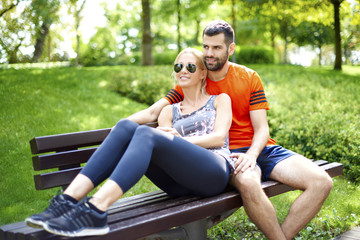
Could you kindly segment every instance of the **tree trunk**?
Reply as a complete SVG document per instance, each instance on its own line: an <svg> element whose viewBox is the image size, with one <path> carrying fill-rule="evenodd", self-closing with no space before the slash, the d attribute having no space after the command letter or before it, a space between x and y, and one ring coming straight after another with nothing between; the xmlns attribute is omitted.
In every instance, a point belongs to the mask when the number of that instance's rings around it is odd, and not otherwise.
<svg viewBox="0 0 360 240"><path fill-rule="evenodd" d="M331 0L332 3L334 7L334 18L335 38L335 59L334 70L342 70L342 56L341 49L340 24L340 5L342 1L340 0Z"/></svg>
<svg viewBox="0 0 360 240"><path fill-rule="evenodd" d="M178 52L182 51L181 50L181 33L180 29L181 17L181 5L180 0L177 0L177 12L178 16L177 29L177 40Z"/></svg>
<svg viewBox="0 0 360 240"><path fill-rule="evenodd" d="M49 29L51 24L45 23L44 22L39 33L36 41L34 54L33 57L32 62L40 62L44 47L45 40L49 32Z"/></svg>
<svg viewBox="0 0 360 240"><path fill-rule="evenodd" d="M322 46L320 45L318 46L319 50L319 66L323 65L321 64L322 56Z"/></svg>
<svg viewBox="0 0 360 240"><path fill-rule="evenodd" d="M76 51L75 66L79 66L80 50L80 36L79 29L81 18L81 16L80 15L85 5L86 1L87 0L84 0L80 6L80 8L78 9L76 9L75 22L76 40Z"/></svg>
<svg viewBox="0 0 360 240"><path fill-rule="evenodd" d="M196 31L194 36L193 43L195 45L199 45L199 41L198 40L200 33L201 29L200 28L200 23L201 23L200 19L195 19L196 23Z"/></svg>
<svg viewBox="0 0 360 240"><path fill-rule="evenodd" d="M236 3L235 1L237 0L232 0L232 25L234 32L234 33L236 37L235 31L236 33L236 18L235 7ZM236 63L236 51L234 51L234 54L232 56L232 62Z"/></svg>
<svg viewBox="0 0 360 240"><path fill-rule="evenodd" d="M152 53L152 38L151 34L150 17L150 0L142 0L142 29L143 33L142 38L142 65L151 65L153 64Z"/></svg>

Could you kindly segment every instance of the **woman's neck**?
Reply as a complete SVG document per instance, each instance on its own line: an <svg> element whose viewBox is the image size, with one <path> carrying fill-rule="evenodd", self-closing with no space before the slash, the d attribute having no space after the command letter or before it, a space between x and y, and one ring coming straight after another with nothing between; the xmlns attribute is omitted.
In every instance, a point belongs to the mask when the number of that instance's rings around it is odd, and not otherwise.
<svg viewBox="0 0 360 240"><path fill-rule="evenodd" d="M196 110L201 107L206 103L209 98L209 94L205 92L206 93L201 93L203 92L199 89L183 89L184 96L184 100L182 101L181 106L183 113L189 113Z"/></svg>

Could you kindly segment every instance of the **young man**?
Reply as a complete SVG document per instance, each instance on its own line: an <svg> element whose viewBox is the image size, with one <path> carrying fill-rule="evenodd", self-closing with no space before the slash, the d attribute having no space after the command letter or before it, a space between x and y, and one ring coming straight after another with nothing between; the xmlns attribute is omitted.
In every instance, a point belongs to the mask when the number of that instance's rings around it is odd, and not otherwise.
<svg viewBox="0 0 360 240"><path fill-rule="evenodd" d="M316 214L329 194L333 184L328 174L305 157L278 146L274 140L270 138L266 112L269 108L261 80L256 72L248 68L228 61L229 56L234 53L235 47L233 30L229 24L224 21L213 21L206 26L203 33L203 45L204 61L208 69L207 84L207 90L209 94L227 93L232 99L233 122L230 131L230 148L236 160L235 167L230 183L237 188L241 194L245 210L250 218L269 239L292 239ZM294 202L281 226L277 219L275 209L261 188L261 180L273 179L304 191ZM147 109L142 113L133 115L128 118L139 123L155 120L162 107L180 101L183 97L181 88L177 85L166 96Z"/></svg>

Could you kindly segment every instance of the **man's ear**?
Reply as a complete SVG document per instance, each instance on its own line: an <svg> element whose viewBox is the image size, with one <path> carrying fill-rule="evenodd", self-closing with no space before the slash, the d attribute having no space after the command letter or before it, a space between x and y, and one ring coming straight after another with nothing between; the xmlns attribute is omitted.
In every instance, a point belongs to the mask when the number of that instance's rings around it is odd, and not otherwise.
<svg viewBox="0 0 360 240"><path fill-rule="evenodd" d="M231 56L235 51L235 44L233 41L229 46L229 56Z"/></svg>

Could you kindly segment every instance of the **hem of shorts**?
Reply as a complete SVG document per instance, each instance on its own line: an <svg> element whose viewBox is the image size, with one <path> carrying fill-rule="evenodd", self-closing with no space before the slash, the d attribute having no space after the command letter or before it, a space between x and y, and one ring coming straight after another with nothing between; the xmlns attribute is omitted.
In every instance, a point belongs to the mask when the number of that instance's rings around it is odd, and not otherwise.
<svg viewBox="0 0 360 240"><path fill-rule="evenodd" d="M271 169L272 170L268 172L270 173L266 176L260 178L262 178L262 181L268 181L273 179L269 179L269 177L275 166L282 161L287 159L292 156L296 155L300 155L298 154L294 152L295 153L293 153L286 157L281 159L278 159L275 163Z"/></svg>

